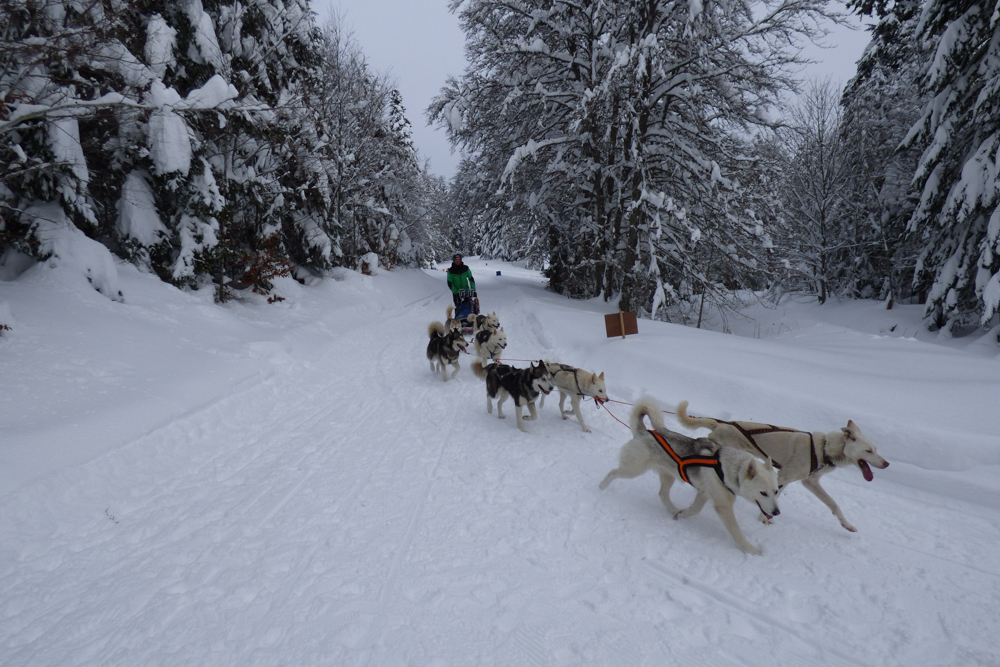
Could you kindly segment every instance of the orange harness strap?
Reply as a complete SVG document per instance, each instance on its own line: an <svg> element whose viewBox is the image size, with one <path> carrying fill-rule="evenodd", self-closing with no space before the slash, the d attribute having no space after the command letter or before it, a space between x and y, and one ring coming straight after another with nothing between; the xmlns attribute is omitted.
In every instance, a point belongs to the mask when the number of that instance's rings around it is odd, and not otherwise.
<svg viewBox="0 0 1000 667"><path fill-rule="evenodd" d="M649 432L659 444L664 451L674 460L678 467L679 473L684 482L691 484L686 471L686 467L693 466L710 467L714 469L720 478L724 483L724 476L718 455L711 457L703 457L695 456L681 457L675 452L667 441L662 435L655 431L649 429Z"/></svg>

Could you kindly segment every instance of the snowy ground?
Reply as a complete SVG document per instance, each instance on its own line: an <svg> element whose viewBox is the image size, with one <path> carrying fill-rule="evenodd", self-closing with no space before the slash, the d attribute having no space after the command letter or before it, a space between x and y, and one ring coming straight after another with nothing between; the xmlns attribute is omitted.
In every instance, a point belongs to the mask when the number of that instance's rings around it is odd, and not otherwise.
<svg viewBox="0 0 1000 667"><path fill-rule="evenodd" d="M605 302L572 302L546 292L539 275L505 263L472 261L483 306L498 313L509 339L508 357L551 359L606 373L612 398L629 402L649 392L668 408L688 398L692 412L830 431L853 419L892 464L867 484L858 470L838 470L823 481L859 532L847 533L821 503L798 484L782 495L781 514L769 528L739 499L737 519L764 556L743 555L710 509L687 521L671 521L658 501L654 475L597 488L629 432L591 402L585 406L591 435L558 417L552 400L525 434L485 410L485 386L470 373L467 356L457 379L443 384L424 359L427 326L450 302L441 272L395 271L370 278L347 272L308 288L282 282L283 303L214 305L208 292L184 294L126 266L119 267L124 303L115 303L60 270L33 269L15 282L0 282L0 322L11 326L0 342L0 665L349 665L353 666L678 665L994 666L1000 663L1000 513L1000 441L996 427L1000 366L995 342L942 340L918 331L919 306L882 311L879 304L787 304L731 326L740 336L645 321L629 340L604 338ZM694 497L689 488L674 488L679 505Z"/></svg>

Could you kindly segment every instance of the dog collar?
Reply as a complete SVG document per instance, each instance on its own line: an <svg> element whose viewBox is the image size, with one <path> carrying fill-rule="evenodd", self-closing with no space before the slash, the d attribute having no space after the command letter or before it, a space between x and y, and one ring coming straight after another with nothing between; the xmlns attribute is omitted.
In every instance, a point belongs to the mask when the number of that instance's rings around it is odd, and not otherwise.
<svg viewBox="0 0 1000 667"><path fill-rule="evenodd" d="M819 461L819 456L817 452L813 434L810 432L810 475L828 467L836 467L836 464L826 455L825 440L823 446L823 454L822 465Z"/></svg>
<svg viewBox="0 0 1000 667"><path fill-rule="evenodd" d="M725 486L724 474L718 454L711 456L694 456L680 457L672 448L667 440L659 433L650 429L649 432L665 452L672 458L677 465L679 473L684 482L691 484L685 468L692 466L713 468Z"/></svg>

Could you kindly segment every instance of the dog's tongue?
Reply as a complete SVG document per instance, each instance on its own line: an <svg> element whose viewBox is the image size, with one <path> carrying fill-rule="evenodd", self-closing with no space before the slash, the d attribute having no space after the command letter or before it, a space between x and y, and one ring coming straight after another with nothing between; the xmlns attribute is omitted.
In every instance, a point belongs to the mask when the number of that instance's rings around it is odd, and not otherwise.
<svg viewBox="0 0 1000 667"><path fill-rule="evenodd" d="M873 480L873 474L867 462L863 460L859 460L858 464L862 472L865 479L869 482Z"/></svg>

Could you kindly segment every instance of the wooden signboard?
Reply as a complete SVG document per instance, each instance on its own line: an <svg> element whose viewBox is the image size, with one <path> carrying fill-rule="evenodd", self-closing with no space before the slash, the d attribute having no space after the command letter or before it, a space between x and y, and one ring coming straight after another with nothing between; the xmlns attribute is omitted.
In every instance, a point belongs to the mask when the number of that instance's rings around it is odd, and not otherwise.
<svg viewBox="0 0 1000 667"><path fill-rule="evenodd" d="M606 315L605 318L607 337L621 336L624 339L626 335L638 334L637 321L637 315L634 310L629 312L622 312Z"/></svg>

